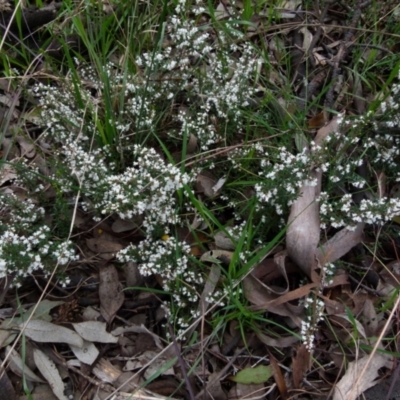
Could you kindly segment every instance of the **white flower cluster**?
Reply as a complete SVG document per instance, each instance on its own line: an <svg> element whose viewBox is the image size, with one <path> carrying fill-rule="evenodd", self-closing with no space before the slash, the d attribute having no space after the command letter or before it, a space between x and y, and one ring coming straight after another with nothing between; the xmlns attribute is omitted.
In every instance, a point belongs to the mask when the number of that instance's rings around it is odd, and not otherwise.
<svg viewBox="0 0 400 400"><path fill-rule="evenodd" d="M138 263L140 273L144 276L158 274L161 278L164 291L171 292L173 300L173 306L180 308L187 307L189 304L198 302L197 290L203 285L203 278L200 274L193 271L193 266L189 265L190 246L182 242L178 242L174 237L166 237L165 239L153 240L149 238L142 241L136 246L131 244L117 254L117 258L122 262L133 262Z"/></svg>
<svg viewBox="0 0 400 400"><path fill-rule="evenodd" d="M358 222L384 224L400 212L400 202L397 198L379 197L373 193L377 185L376 179L377 171L384 171L388 187L400 178L400 167L398 160L400 153L400 139L397 135L387 133L387 129L381 128L377 132L372 129L374 116L369 112L366 116L351 120L344 120L340 130L346 134L338 132L330 134L322 144L317 147L311 141L311 151L304 150L295 154L283 147L265 153L264 160L261 160L259 175L263 180L255 185L256 194L260 203L259 209L274 205L276 213L282 214L284 209L291 205L296 198L301 195L299 190L305 182L310 183L309 178L310 171L314 168L323 172L324 176L322 183L323 192L319 196L320 207L321 227L331 226L337 229L343 227L354 230ZM367 194L361 199L354 200L354 195L363 191ZM367 165L374 170L365 172ZM318 184L315 179L311 184ZM364 167L364 174L360 173Z"/></svg>
<svg viewBox="0 0 400 400"><path fill-rule="evenodd" d="M35 206L31 200L22 201L15 196L10 194L1 194L0 199L2 203L0 213L6 222L1 225L0 232L0 278L13 274L15 284L19 284L21 279L38 270L43 270L43 272L48 274L56 265L65 265L69 262L77 259L71 242L55 242L51 240L51 229L43 223L44 210Z"/></svg>
<svg viewBox="0 0 400 400"><path fill-rule="evenodd" d="M58 143L64 144L66 140L87 140L92 137L95 129L92 121L88 121L86 116L90 111L86 109L92 105L92 99L89 91L78 85L74 86L66 81L65 86L58 87L39 83L32 90L34 95L38 97L40 106L40 124L47 127L47 137ZM81 101L81 108L77 102L77 95ZM79 89L79 95L75 92Z"/></svg>
<svg viewBox="0 0 400 400"><path fill-rule="evenodd" d="M384 101L380 105L382 114L391 117L387 118L383 121L383 125L389 128L400 128L400 83L392 85L391 92L390 96ZM397 78L400 80L400 70Z"/></svg>
<svg viewBox="0 0 400 400"><path fill-rule="evenodd" d="M333 278L335 274L336 270L336 266L332 263L325 263L321 272L322 279L321 280L321 287L323 288L325 287L333 284Z"/></svg>
<svg viewBox="0 0 400 400"><path fill-rule="evenodd" d="M210 45L212 39L209 33L201 31L196 25L194 20L184 20L177 15L171 17L168 26L168 43L174 44L166 46L157 53L145 53L138 58L137 63L149 73L160 78L147 83L153 98L157 99L166 94L166 99L171 100L177 95L183 94L184 100L187 105L187 111L178 112L175 117L182 127L177 131L170 131L169 135L184 137L193 134L200 140L202 150L206 150L212 145L225 139L224 132L227 124L236 124L236 130L240 129L242 113L241 108L248 105L248 100L254 92L249 82L254 73L256 62L255 52L250 45L245 44L240 48L236 45L228 45L216 48ZM132 95L138 88L133 86L131 90ZM240 52L240 56L232 55Z"/></svg>
<svg viewBox="0 0 400 400"><path fill-rule="evenodd" d="M301 333L302 340L307 350L310 352L313 350L314 346L315 333L318 328L317 326L319 321L323 320L324 310L324 302L320 298L313 296L308 296L305 300L304 304L305 308L306 316L304 320L302 321L300 335Z"/></svg>
<svg viewBox="0 0 400 400"><path fill-rule="evenodd" d="M261 169L258 174L263 180L255 185L256 195L261 204L266 203L270 205L274 205L277 214L282 214L284 206L290 206L299 195L299 190L305 181L309 180L310 173L312 166L312 159L309 152L305 150L295 155L289 151L284 147L278 148L278 154L265 154L265 159L261 161ZM276 156L276 161L273 163L269 160ZM311 180L311 184L318 184Z"/></svg>
<svg viewBox="0 0 400 400"><path fill-rule="evenodd" d="M86 152L75 143L69 141L62 152L66 157L64 166L68 166L70 177L75 176L83 185L87 200L83 204L84 208L94 210L103 215L116 213L123 219L130 219L138 215L144 216L143 226L147 229L148 236L154 228L161 225L164 231L168 231L168 225L177 223L175 192L191 181L190 175L181 172L178 168L165 162L159 154L153 149L134 145L131 155L134 160L131 167L126 168L122 173L114 173L105 161L101 151L95 151L91 153ZM63 186L67 191L68 179Z"/></svg>
<svg viewBox="0 0 400 400"><path fill-rule="evenodd" d="M355 230L357 222L364 222L370 224L375 224L382 225L389 221L395 216L400 214L400 198L390 198L384 197L380 199L362 199L359 204L354 203L351 194L344 194L339 200L332 200L327 192L322 192L319 197L320 206L321 228L325 229L328 224L337 229L343 227L350 230Z"/></svg>

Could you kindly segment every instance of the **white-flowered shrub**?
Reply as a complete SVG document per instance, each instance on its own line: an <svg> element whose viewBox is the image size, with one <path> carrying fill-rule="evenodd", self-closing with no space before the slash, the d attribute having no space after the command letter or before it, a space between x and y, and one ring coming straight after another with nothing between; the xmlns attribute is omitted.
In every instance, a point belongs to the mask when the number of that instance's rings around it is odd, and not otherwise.
<svg viewBox="0 0 400 400"><path fill-rule="evenodd" d="M205 10L199 5L186 11L188 4L183 0L178 0L174 14L167 19L162 43L154 43L154 50L136 55L133 70L128 72L126 67L110 62L101 67L77 63L76 74L68 74L65 81L46 85L39 82L32 91L39 101L39 124L46 129L41 139L52 147L56 160L50 180L58 196L66 198L72 205L79 192L79 206L96 220L117 214L122 219L140 221L142 233L145 239L120 251L117 257L121 262L137 262L143 276L155 274L160 277L164 290L172 293L173 304L180 308L195 308L204 279L193 266L190 257L190 247L172 237L162 240L159 235L174 232L170 227L181 223L180 215L182 202L177 202L177 191L191 185L195 175L169 162L171 153L193 135L197 140L202 151L233 143L253 130L248 106L253 103L260 61L257 53L234 20L241 17L235 14L223 30L213 33L212 28L199 25L200 15ZM381 104L381 122L377 122L377 114L370 113L357 119L346 117L339 129L318 147L311 143L311 150L299 150L290 137L283 147L280 134L275 141L268 137L268 129L260 129L265 141L239 146L223 155L223 161L215 159L214 171L223 173L227 181L218 200L234 210L239 203L245 209L251 200L257 203L253 216L260 233L254 246L264 246L261 226L271 226L271 215L278 214L281 223L291 204L301 195L300 189L306 181L317 184L310 174L317 167L324 175L319 202L322 228L354 228L358 222L382 224L400 213L400 200L378 194L377 176L384 172L388 186L400 179L399 160L399 138L392 132L400 125L400 85L394 85L391 96ZM51 228L44 223L44 211L32 201L17 201L12 195L5 195L1 212L7 223L0 226L0 277L13 272L21 278L38 269L48 270L57 263L64 265L75 258L69 242L53 239ZM228 195L225 189L238 175L241 183L251 179L251 191L237 199ZM39 195L43 184L39 178L31 179L38 171L33 166L31 172L17 178L20 185ZM318 318L307 317L301 332L309 349L322 309L318 311ZM250 240L245 240L240 258L244 264L254 249ZM177 318L180 328L186 327L197 312ZM244 223L231 230L235 240L244 233ZM160 148L162 141L165 157L155 150ZM258 118L265 119L266 111L261 110ZM181 18L179 13L189 13L190 17ZM242 218L235 209L234 219Z"/></svg>

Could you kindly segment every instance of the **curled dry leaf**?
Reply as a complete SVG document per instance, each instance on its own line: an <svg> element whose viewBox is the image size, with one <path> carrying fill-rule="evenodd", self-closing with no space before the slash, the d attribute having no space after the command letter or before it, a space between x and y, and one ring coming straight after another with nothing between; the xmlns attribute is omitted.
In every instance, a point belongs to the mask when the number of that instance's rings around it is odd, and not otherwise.
<svg viewBox="0 0 400 400"><path fill-rule="evenodd" d="M200 261L205 262L210 262L214 263L219 262L229 263L232 258L234 252L225 250L220 250L216 249L218 250L212 250L205 253L201 256Z"/></svg>
<svg viewBox="0 0 400 400"><path fill-rule="evenodd" d="M202 171L197 175L195 187L197 192L202 193L209 198L214 197L219 194L220 191L226 180L225 178L221 178L217 181L215 177L211 172L207 171Z"/></svg>
<svg viewBox="0 0 400 400"><path fill-rule="evenodd" d="M343 228L318 249L317 249L315 253L317 258L321 264L331 263L337 260L350 251L356 245L361 242L363 235L364 223L358 223L355 230L350 230Z"/></svg>
<svg viewBox="0 0 400 400"><path fill-rule="evenodd" d="M47 381L56 397L60 400L69 400L64 394L64 384L59 372L56 366L53 362L48 356L38 349L34 349L34 359L37 366L39 370L43 376Z"/></svg>
<svg viewBox="0 0 400 400"><path fill-rule="evenodd" d="M338 383L335 388L333 400L354 400L364 392L378 383L377 379L379 375L378 372L380 368L385 367L390 368L392 365L390 358L386 355L375 353L372 357L368 356L363 357L350 363L345 374Z"/></svg>
<svg viewBox="0 0 400 400"><path fill-rule="evenodd" d="M47 343L65 343L73 345L77 347L83 347L83 339L75 332L71 330L61 326L56 325L46 321L40 320L30 320L26 325L22 323L17 326L21 329L25 328L24 329L24 334L28 337L34 341L38 342Z"/></svg>
<svg viewBox="0 0 400 400"><path fill-rule="evenodd" d="M249 274L243 281L243 291L246 299L255 305L258 310L264 310L283 316L289 317L297 327L301 327L302 322L304 319L304 311L302 307L295 306L289 303L274 305L271 303L279 297L272 293L269 288L251 274Z"/></svg>
<svg viewBox="0 0 400 400"><path fill-rule="evenodd" d="M124 292L122 291L122 287L119 281L118 273L114 265L104 265L100 267L99 276L100 280L99 287L100 307L100 311L105 320L110 324L114 318L117 312L123 304L124 300Z"/></svg>
<svg viewBox="0 0 400 400"><path fill-rule="evenodd" d="M288 398L287 391L287 386L281 369L278 363L278 362L268 349L267 351L268 351L269 356L270 360L271 367L272 365L274 379L280 393L282 400L286 400Z"/></svg>

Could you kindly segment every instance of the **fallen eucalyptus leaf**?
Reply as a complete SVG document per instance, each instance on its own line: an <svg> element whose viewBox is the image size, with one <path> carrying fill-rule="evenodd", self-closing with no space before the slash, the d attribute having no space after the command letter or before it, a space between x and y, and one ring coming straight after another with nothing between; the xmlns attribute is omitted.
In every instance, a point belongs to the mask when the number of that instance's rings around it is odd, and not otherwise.
<svg viewBox="0 0 400 400"><path fill-rule="evenodd" d="M81 348L71 345L70 346L71 349L78 360L86 364L91 365L95 362L99 354L99 352L95 345L91 342L85 340L84 339L82 348Z"/></svg>
<svg viewBox="0 0 400 400"><path fill-rule="evenodd" d="M6 348L6 354L11 354L9 355L10 363L10 368L16 375L20 377L24 376L28 380L32 382L37 382L41 383L46 382L36 375L23 361L21 357L17 351L8 346Z"/></svg>
<svg viewBox="0 0 400 400"><path fill-rule="evenodd" d="M119 281L118 273L114 265L104 265L100 267L99 277L100 279L99 290L100 306L100 310L101 314L107 323L111 323L115 316L117 312L123 304L125 296L121 285Z"/></svg>
<svg viewBox="0 0 400 400"><path fill-rule="evenodd" d="M126 220L124 220L118 217L113 223L111 227L112 231L117 233L126 232L137 228L138 226L135 222Z"/></svg>
<svg viewBox="0 0 400 400"><path fill-rule="evenodd" d="M86 239L86 244L89 249L95 253L98 253L104 259L108 260L114 258L117 252L123 249L123 245L119 243L101 239L99 238L92 238L90 239Z"/></svg>
<svg viewBox="0 0 400 400"><path fill-rule="evenodd" d="M224 250L235 250L236 246L232 239L225 232L221 231L218 231L214 236L214 240L217 247ZM227 232L229 232L229 228L228 227Z"/></svg>
<svg viewBox="0 0 400 400"><path fill-rule="evenodd" d="M81 337L87 341L93 342L108 343L117 343L119 338L106 331L106 323L98 321L85 321L87 322L75 323L74 322L73 326L76 331Z"/></svg>
<svg viewBox="0 0 400 400"><path fill-rule="evenodd" d="M56 366L53 362L48 356L38 349L34 349L34 354L33 352L35 362L39 370L49 384L53 392L59 400L69 400L64 394L65 387L59 372Z"/></svg>
<svg viewBox="0 0 400 400"><path fill-rule="evenodd" d="M288 220L288 226L286 234L287 253L292 259L303 271L307 276L311 277L316 265L316 260L315 256L320 239L320 227L319 204L316 200L320 192L321 176L321 172L311 172L312 180L305 181L300 191L301 194L292 205L290 214ZM314 180L317 180L317 185L314 184Z"/></svg>
<svg viewBox="0 0 400 400"><path fill-rule="evenodd" d="M333 397L333 400L354 400L365 391L378 383L377 379L379 375L378 372L380 368L385 367L389 368L393 365L388 356L376 352L371 359L371 361L369 356L365 356L357 360L350 362L345 374L336 385ZM361 374L365 367L367 366L363 374Z"/></svg>
<svg viewBox="0 0 400 400"><path fill-rule="evenodd" d="M24 333L26 336L34 341L44 343L65 343L73 345L77 347L83 347L83 339L75 332L71 330L61 326L56 325L46 321L40 320L31 320L26 324L22 323L18 325L19 329L24 329Z"/></svg>

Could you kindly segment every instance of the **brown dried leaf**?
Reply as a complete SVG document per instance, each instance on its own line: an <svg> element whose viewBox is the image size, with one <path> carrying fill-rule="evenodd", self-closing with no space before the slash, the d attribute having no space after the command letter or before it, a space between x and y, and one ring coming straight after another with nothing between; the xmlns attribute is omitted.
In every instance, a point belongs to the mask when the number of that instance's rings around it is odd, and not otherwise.
<svg viewBox="0 0 400 400"><path fill-rule="evenodd" d="M214 236L215 243L218 248L226 250L235 250L236 246L232 239L224 232L222 231L218 231ZM227 230L229 233L229 228Z"/></svg>
<svg viewBox="0 0 400 400"><path fill-rule="evenodd" d="M358 223L355 230L349 230L344 228L338 232L330 239L319 249L316 250L316 256L321 264L330 263L334 262L350 251L356 245L361 242L362 238L363 229L365 225L364 223Z"/></svg>
<svg viewBox="0 0 400 400"><path fill-rule="evenodd" d="M21 148L21 155L26 157L30 159L34 157L36 153L35 147L33 143L27 140L25 137L21 136L17 136L17 140Z"/></svg>
<svg viewBox="0 0 400 400"><path fill-rule="evenodd" d="M195 187L197 192L202 193L209 198L214 197L218 195L222 187L225 182L224 178L217 180L213 174L209 171L204 170L197 175Z"/></svg>
<svg viewBox="0 0 400 400"><path fill-rule="evenodd" d="M287 395L287 387L283 374L279 365L277 361L273 355L268 351L269 356L270 360L270 364L272 367L273 371L273 375L279 391L281 396L282 400L286 400L288 398Z"/></svg>
<svg viewBox="0 0 400 400"><path fill-rule="evenodd" d="M305 374L308 370L310 366L309 364L310 358L310 353L307 349L303 343L297 347L296 351L296 355L292 358L292 366L293 382L294 388L299 389L301 385L303 378Z"/></svg>
<svg viewBox="0 0 400 400"><path fill-rule="evenodd" d="M195 152L197 148L198 140L196 136L192 134L190 134L189 139L187 145L187 153L195 153Z"/></svg>
<svg viewBox="0 0 400 400"><path fill-rule="evenodd" d="M135 222L131 221L124 220L118 217L113 223L111 227L112 231L117 233L126 232L137 228L138 226Z"/></svg>
<svg viewBox="0 0 400 400"><path fill-rule="evenodd" d="M114 318L117 312L123 304L124 300L124 292L122 291L122 287L119 281L118 273L114 265L104 265L100 267L99 276L99 287L100 309L101 314L107 322L110 324Z"/></svg>
<svg viewBox="0 0 400 400"><path fill-rule="evenodd" d="M129 262L123 266L124 276L125 274L126 288L129 288L138 287L142 286L143 280L143 278L140 273L138 267L137 263ZM133 293L134 291L129 289L128 293Z"/></svg>
<svg viewBox="0 0 400 400"><path fill-rule="evenodd" d="M102 258L108 260L114 258L116 253L124 248L122 244L115 242L102 239L98 238L92 238L90 239L86 239L86 244L89 249L95 253L99 253Z"/></svg>
<svg viewBox="0 0 400 400"><path fill-rule="evenodd" d="M256 332L256 335L261 341L262 342L268 346L272 347L283 348L292 346L292 345L300 340L297 337L293 336L281 337L277 338L273 338L260 332Z"/></svg>
<svg viewBox="0 0 400 400"><path fill-rule="evenodd" d="M286 316L290 318L296 326L300 327L303 319L303 308L301 307L295 306L289 303L281 304L276 306L270 303L279 297L271 292L268 287L251 274L249 274L243 281L243 291L246 299L255 305L257 307L250 307L250 310L256 308L259 310L266 310L281 316Z"/></svg>
<svg viewBox="0 0 400 400"><path fill-rule="evenodd" d="M311 129L317 129L322 127L326 124L327 120L327 112L324 110L322 111L313 117L308 120L308 127Z"/></svg>
<svg viewBox="0 0 400 400"><path fill-rule="evenodd" d="M293 203L288 221L289 225L286 235L287 249L289 255L310 278L315 282L319 280L315 270L317 266L317 259L322 266L327 262L333 262L345 254L361 240L361 235L364 224L359 223L355 231L351 231L344 229L339 232L324 245L321 249L317 249L320 238L320 228L319 205L316 200L320 192L322 175L321 171L314 171L311 175L312 180L316 180L316 185L305 182L301 190L301 196ZM335 117L325 126L319 129L314 141L316 145L320 145L327 136L337 131L339 126L339 118Z"/></svg>

